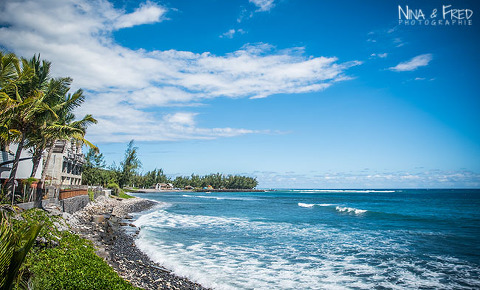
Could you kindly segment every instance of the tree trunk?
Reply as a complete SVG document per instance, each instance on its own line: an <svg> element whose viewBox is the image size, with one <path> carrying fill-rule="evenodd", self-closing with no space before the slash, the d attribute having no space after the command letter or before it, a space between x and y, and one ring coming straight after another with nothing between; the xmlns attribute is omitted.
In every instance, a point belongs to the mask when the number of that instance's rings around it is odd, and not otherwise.
<svg viewBox="0 0 480 290"><path fill-rule="evenodd" d="M22 151L24 147L25 136L26 137L25 133L22 133L22 136L20 141L16 152L15 157L10 174L9 180L8 182L7 191L11 191L12 189L12 195L15 193L13 192L16 174L18 167L21 154Z"/></svg>
<svg viewBox="0 0 480 290"><path fill-rule="evenodd" d="M33 198L34 204L34 208L38 208L43 209L42 201L43 197L43 186L42 182L39 182L35 191L34 192L34 200Z"/></svg>
<svg viewBox="0 0 480 290"><path fill-rule="evenodd" d="M30 178L31 177L35 177L35 175L39 166L41 159L44 148L45 149L43 145L39 146L35 149L32 161L33 162L33 166L31 174Z"/></svg>
<svg viewBox="0 0 480 290"><path fill-rule="evenodd" d="M45 183L47 172L47 171L51 157L54 148L55 142L51 142L45 162L43 166L41 178L41 184L43 188L45 187Z"/></svg>

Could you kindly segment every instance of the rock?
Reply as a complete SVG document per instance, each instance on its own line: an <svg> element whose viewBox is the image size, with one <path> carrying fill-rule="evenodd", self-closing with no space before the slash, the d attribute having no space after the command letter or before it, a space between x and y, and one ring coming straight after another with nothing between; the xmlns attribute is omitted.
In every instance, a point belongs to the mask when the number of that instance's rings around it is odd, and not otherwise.
<svg viewBox="0 0 480 290"><path fill-rule="evenodd" d="M105 220L105 219L104 215L94 215L93 218L93 222L98 224L104 222Z"/></svg>

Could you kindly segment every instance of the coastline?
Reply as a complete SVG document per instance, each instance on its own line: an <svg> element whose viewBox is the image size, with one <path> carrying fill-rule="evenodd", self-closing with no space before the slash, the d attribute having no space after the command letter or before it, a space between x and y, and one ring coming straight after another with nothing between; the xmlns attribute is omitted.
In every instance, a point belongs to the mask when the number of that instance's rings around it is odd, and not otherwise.
<svg viewBox="0 0 480 290"><path fill-rule="evenodd" d="M137 287L145 289L208 289L198 284L174 274L153 261L135 246L135 237L139 230L131 222L131 213L147 210L155 206L156 202L137 197L128 199L98 197L95 201L90 203L83 209L71 215L64 215L68 224L75 233L91 241L97 250L97 255L103 258L121 277Z"/></svg>
<svg viewBox="0 0 480 290"><path fill-rule="evenodd" d="M178 189L159 190L155 189L136 189L138 190L133 190L130 192L137 193L146 193L167 192L268 192L273 191L275 190L267 189L194 189L190 190Z"/></svg>

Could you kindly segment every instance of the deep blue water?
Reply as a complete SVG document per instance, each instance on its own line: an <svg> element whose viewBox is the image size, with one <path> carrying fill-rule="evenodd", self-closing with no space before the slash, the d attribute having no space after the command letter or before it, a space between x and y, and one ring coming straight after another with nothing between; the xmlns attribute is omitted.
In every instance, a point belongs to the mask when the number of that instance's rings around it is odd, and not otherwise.
<svg viewBox="0 0 480 290"><path fill-rule="evenodd" d="M141 230L136 243L146 253L156 261L178 274L215 289L436 289L480 289L480 190L289 190L261 193L164 193L138 194L138 196L162 202L158 207L140 215L135 223Z"/></svg>

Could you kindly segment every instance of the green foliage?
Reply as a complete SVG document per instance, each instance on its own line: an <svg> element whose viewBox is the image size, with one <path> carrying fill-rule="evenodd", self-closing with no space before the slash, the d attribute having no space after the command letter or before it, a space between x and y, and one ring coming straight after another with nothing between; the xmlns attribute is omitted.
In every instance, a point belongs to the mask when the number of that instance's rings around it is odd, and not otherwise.
<svg viewBox="0 0 480 290"><path fill-rule="evenodd" d="M19 228L41 222L44 226L40 232L39 237L46 242L34 246L31 253L25 262L24 270L30 278L30 283L33 289L122 289L137 289L119 277L111 267L102 259L95 254L95 250L91 242L67 231L60 231L56 228L55 223L61 223L63 218L57 217L51 217L42 211L38 210L29 210L22 213L22 219L15 220L16 227Z"/></svg>
<svg viewBox="0 0 480 290"><path fill-rule="evenodd" d="M117 183L116 183L112 181L111 181L107 184L107 188L112 189L114 194L114 195L118 195L121 192L123 192Z"/></svg>
<svg viewBox="0 0 480 290"><path fill-rule="evenodd" d="M117 177L116 172L111 170L106 169L106 165L103 154L99 153L99 154L92 148L90 148L85 157L85 164L83 165L82 178L82 183L88 185L97 185L106 186L112 178L116 183Z"/></svg>
<svg viewBox="0 0 480 290"><path fill-rule="evenodd" d="M133 140L129 142L125 154L124 159L118 168L114 165L109 169L105 169L105 162L102 154L98 154L92 149L87 153L82 178L84 184L95 185L102 185L107 187L113 189L116 195L120 194L120 190L129 185L133 185L138 188L148 188L158 183L173 183L174 187L183 188L187 186L191 186L195 188L201 188L211 186L216 189L254 189L258 184L256 178L236 175L224 175L219 173L202 176L193 174L190 176L178 176L173 180L168 177L162 169L155 169L139 175L136 171L140 168L141 164L137 156L138 148L134 146Z"/></svg>
<svg viewBox="0 0 480 290"><path fill-rule="evenodd" d="M136 175L134 184L138 187L143 188L147 188L152 186L158 183L171 183L171 181L164 173L162 169L154 169L153 171L149 171L143 175Z"/></svg>
<svg viewBox="0 0 480 290"><path fill-rule="evenodd" d="M122 191L117 195L121 198L123 198L127 199L132 198L136 198L133 196L131 196L127 194L123 191Z"/></svg>
<svg viewBox="0 0 480 290"><path fill-rule="evenodd" d="M28 266L33 274L33 286L37 289L131 289L136 289L119 277L101 258L96 255L92 244L88 241L68 232L64 232L59 246L40 251L29 261Z"/></svg>
<svg viewBox="0 0 480 290"><path fill-rule="evenodd" d="M31 224L15 230L6 214L2 212L0 228L0 240L1 244L0 249L0 283L1 289L12 289L14 284L18 284L22 280L18 278L20 269L23 263L42 227L43 226L37 223Z"/></svg>
<svg viewBox="0 0 480 290"><path fill-rule="evenodd" d="M88 189L88 193L89 199L90 201L94 201L95 197L94 199L94 191L90 189Z"/></svg>
<svg viewBox="0 0 480 290"><path fill-rule="evenodd" d="M256 178L249 177L236 175L223 175L219 173L204 176L200 176L193 174L189 177L187 176L180 176L176 177L173 181L173 185L178 188L183 188L187 186L191 186L195 188L201 188L209 186L209 185L216 189L251 189L255 188L258 184Z"/></svg>
<svg viewBox="0 0 480 290"><path fill-rule="evenodd" d="M35 55L30 59L18 58L13 54L5 54L0 51L0 145L5 146L13 142L18 144L9 178L9 192L13 191L13 185L20 159L21 149L30 148L34 153L33 160L32 177L39 165L42 153L48 146L52 147L56 140L67 140L74 139L96 149L90 142L84 139L87 127L97 122L90 114L78 121L74 121L75 117L72 112L84 102L85 97L81 89L72 94L68 93L73 79L67 77L51 78L50 73L51 62L40 60L40 55ZM44 184L51 151L45 161L42 176L42 184Z"/></svg>
<svg viewBox="0 0 480 290"><path fill-rule="evenodd" d="M129 143L125 152L124 160L120 164L118 183L121 188L127 185L131 185L134 180L134 176L136 175L137 171L141 166L141 163L137 156L138 147L134 147L134 140L131 140Z"/></svg>

